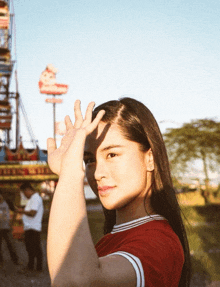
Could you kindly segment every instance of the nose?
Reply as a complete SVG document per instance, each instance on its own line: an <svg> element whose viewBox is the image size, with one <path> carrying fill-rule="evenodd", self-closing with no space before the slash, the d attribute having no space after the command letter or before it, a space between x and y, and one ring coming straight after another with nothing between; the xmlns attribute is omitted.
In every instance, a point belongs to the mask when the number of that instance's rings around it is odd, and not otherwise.
<svg viewBox="0 0 220 287"><path fill-rule="evenodd" d="M96 181L100 181L101 179L106 177L107 172L106 167L102 161L97 161L96 164L94 175L94 177Z"/></svg>

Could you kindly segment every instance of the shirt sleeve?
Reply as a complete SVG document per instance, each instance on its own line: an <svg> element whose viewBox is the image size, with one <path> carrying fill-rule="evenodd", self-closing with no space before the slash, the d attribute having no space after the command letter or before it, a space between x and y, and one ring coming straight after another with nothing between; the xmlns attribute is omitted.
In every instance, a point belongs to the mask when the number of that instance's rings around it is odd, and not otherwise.
<svg viewBox="0 0 220 287"><path fill-rule="evenodd" d="M40 203L40 199L35 193L30 200L30 210L35 210L36 212L39 208Z"/></svg>
<svg viewBox="0 0 220 287"><path fill-rule="evenodd" d="M136 287L145 287L145 280L143 267L141 262L140 259L132 254L128 253L129 252L117 251L119 252L115 252L108 255L107 256L115 255L119 255L122 256L128 260L132 265L135 271L136 275L136 281L137 279Z"/></svg>

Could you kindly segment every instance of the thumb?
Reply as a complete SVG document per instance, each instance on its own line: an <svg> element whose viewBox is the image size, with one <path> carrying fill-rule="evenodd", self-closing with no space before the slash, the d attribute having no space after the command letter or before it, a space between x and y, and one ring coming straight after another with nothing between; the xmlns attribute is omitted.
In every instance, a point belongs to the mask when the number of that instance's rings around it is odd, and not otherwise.
<svg viewBox="0 0 220 287"><path fill-rule="evenodd" d="M48 138L47 141L47 148L48 154L52 153L56 148L56 144L54 139L52 138Z"/></svg>

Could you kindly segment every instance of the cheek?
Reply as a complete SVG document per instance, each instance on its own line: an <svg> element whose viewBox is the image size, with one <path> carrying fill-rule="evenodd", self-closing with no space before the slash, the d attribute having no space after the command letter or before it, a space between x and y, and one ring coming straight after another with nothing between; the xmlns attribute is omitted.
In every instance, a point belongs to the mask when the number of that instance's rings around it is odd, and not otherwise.
<svg viewBox="0 0 220 287"><path fill-rule="evenodd" d="M133 165L131 162L129 166L124 167L124 171L122 172L121 173L120 179L123 180L124 184L130 189L135 189L144 188L145 184L146 186L147 173L145 169L140 162L136 165L133 161Z"/></svg>
<svg viewBox="0 0 220 287"><path fill-rule="evenodd" d="M137 178L142 175L145 174L146 169L143 162L138 160L132 160L131 158L131 160L127 162L123 166L122 165L118 171L117 169L118 174L121 174L121 176L127 177L128 180L132 180L133 178ZM116 171L115 172L116 174Z"/></svg>

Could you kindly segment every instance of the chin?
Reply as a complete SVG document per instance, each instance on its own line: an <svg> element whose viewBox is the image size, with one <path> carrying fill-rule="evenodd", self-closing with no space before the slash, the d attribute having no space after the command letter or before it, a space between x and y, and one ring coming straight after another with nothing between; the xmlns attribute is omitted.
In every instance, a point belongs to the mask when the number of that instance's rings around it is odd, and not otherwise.
<svg viewBox="0 0 220 287"><path fill-rule="evenodd" d="M118 210L123 208L126 204L124 202L118 203L120 202L107 202L107 199L106 201L99 198L104 208L108 210Z"/></svg>
<svg viewBox="0 0 220 287"><path fill-rule="evenodd" d="M99 198L100 201L104 208L108 210L115 210L116 209L115 204L106 202L106 201Z"/></svg>

